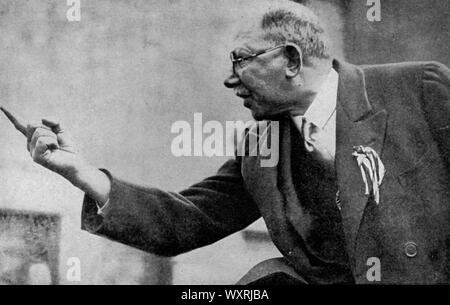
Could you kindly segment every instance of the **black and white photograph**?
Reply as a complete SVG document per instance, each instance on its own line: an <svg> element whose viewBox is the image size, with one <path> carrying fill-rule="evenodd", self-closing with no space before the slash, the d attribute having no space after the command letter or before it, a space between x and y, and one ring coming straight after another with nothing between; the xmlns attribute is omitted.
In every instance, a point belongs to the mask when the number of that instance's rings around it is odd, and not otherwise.
<svg viewBox="0 0 450 305"><path fill-rule="evenodd" d="M450 285L450 2L446 0L1 0L0 11L0 285L162 285L180 288L172 296L181 304L274 301L269 287L313 285Z"/></svg>

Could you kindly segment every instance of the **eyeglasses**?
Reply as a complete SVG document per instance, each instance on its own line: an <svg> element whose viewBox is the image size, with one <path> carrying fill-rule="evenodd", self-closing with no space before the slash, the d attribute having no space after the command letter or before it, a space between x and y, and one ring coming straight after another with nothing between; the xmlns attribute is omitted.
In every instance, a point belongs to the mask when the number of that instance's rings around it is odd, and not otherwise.
<svg viewBox="0 0 450 305"><path fill-rule="evenodd" d="M240 68L244 68L249 60L256 57L261 55L275 50L286 46L286 44L282 44L284 45L280 45L264 50L260 51L244 57L236 57L233 51L230 53L230 57L232 64L233 68L233 72L235 72L235 69L236 65Z"/></svg>

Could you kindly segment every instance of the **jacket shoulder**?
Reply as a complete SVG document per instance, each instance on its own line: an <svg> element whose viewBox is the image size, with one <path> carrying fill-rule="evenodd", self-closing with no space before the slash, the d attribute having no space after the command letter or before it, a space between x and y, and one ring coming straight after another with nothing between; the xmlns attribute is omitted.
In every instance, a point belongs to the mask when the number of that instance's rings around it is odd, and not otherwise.
<svg viewBox="0 0 450 305"><path fill-rule="evenodd" d="M437 72L442 71L439 73L446 71L450 71L448 67L444 64L440 62L436 61L407 61L409 62L388 63L384 64L366 65L360 65L359 67L363 70L365 74L378 73L384 74L399 75L416 74L420 75L424 73L431 72Z"/></svg>

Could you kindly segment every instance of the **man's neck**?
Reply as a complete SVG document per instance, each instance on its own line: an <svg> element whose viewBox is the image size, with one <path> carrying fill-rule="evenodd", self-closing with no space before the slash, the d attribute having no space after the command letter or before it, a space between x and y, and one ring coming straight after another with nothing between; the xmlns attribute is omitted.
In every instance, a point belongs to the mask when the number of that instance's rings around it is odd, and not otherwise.
<svg viewBox="0 0 450 305"><path fill-rule="evenodd" d="M300 87L297 94L296 99L299 102L294 109L291 110L290 115L293 116L303 115L307 110L315 99L317 95L322 88L329 75L332 65L322 65L316 69L311 73L307 73L310 75L305 75L304 78L309 80L307 84L308 89Z"/></svg>

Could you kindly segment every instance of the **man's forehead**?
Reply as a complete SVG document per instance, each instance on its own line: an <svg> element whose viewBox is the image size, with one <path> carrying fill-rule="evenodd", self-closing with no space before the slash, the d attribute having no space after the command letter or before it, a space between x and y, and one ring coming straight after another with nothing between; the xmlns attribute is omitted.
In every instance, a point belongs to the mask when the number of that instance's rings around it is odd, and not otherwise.
<svg viewBox="0 0 450 305"><path fill-rule="evenodd" d="M233 42L235 48L244 48L242 47L253 49L263 48L267 46L267 42L263 38L263 32L260 28L256 27L247 27L244 29L239 30L234 39Z"/></svg>

